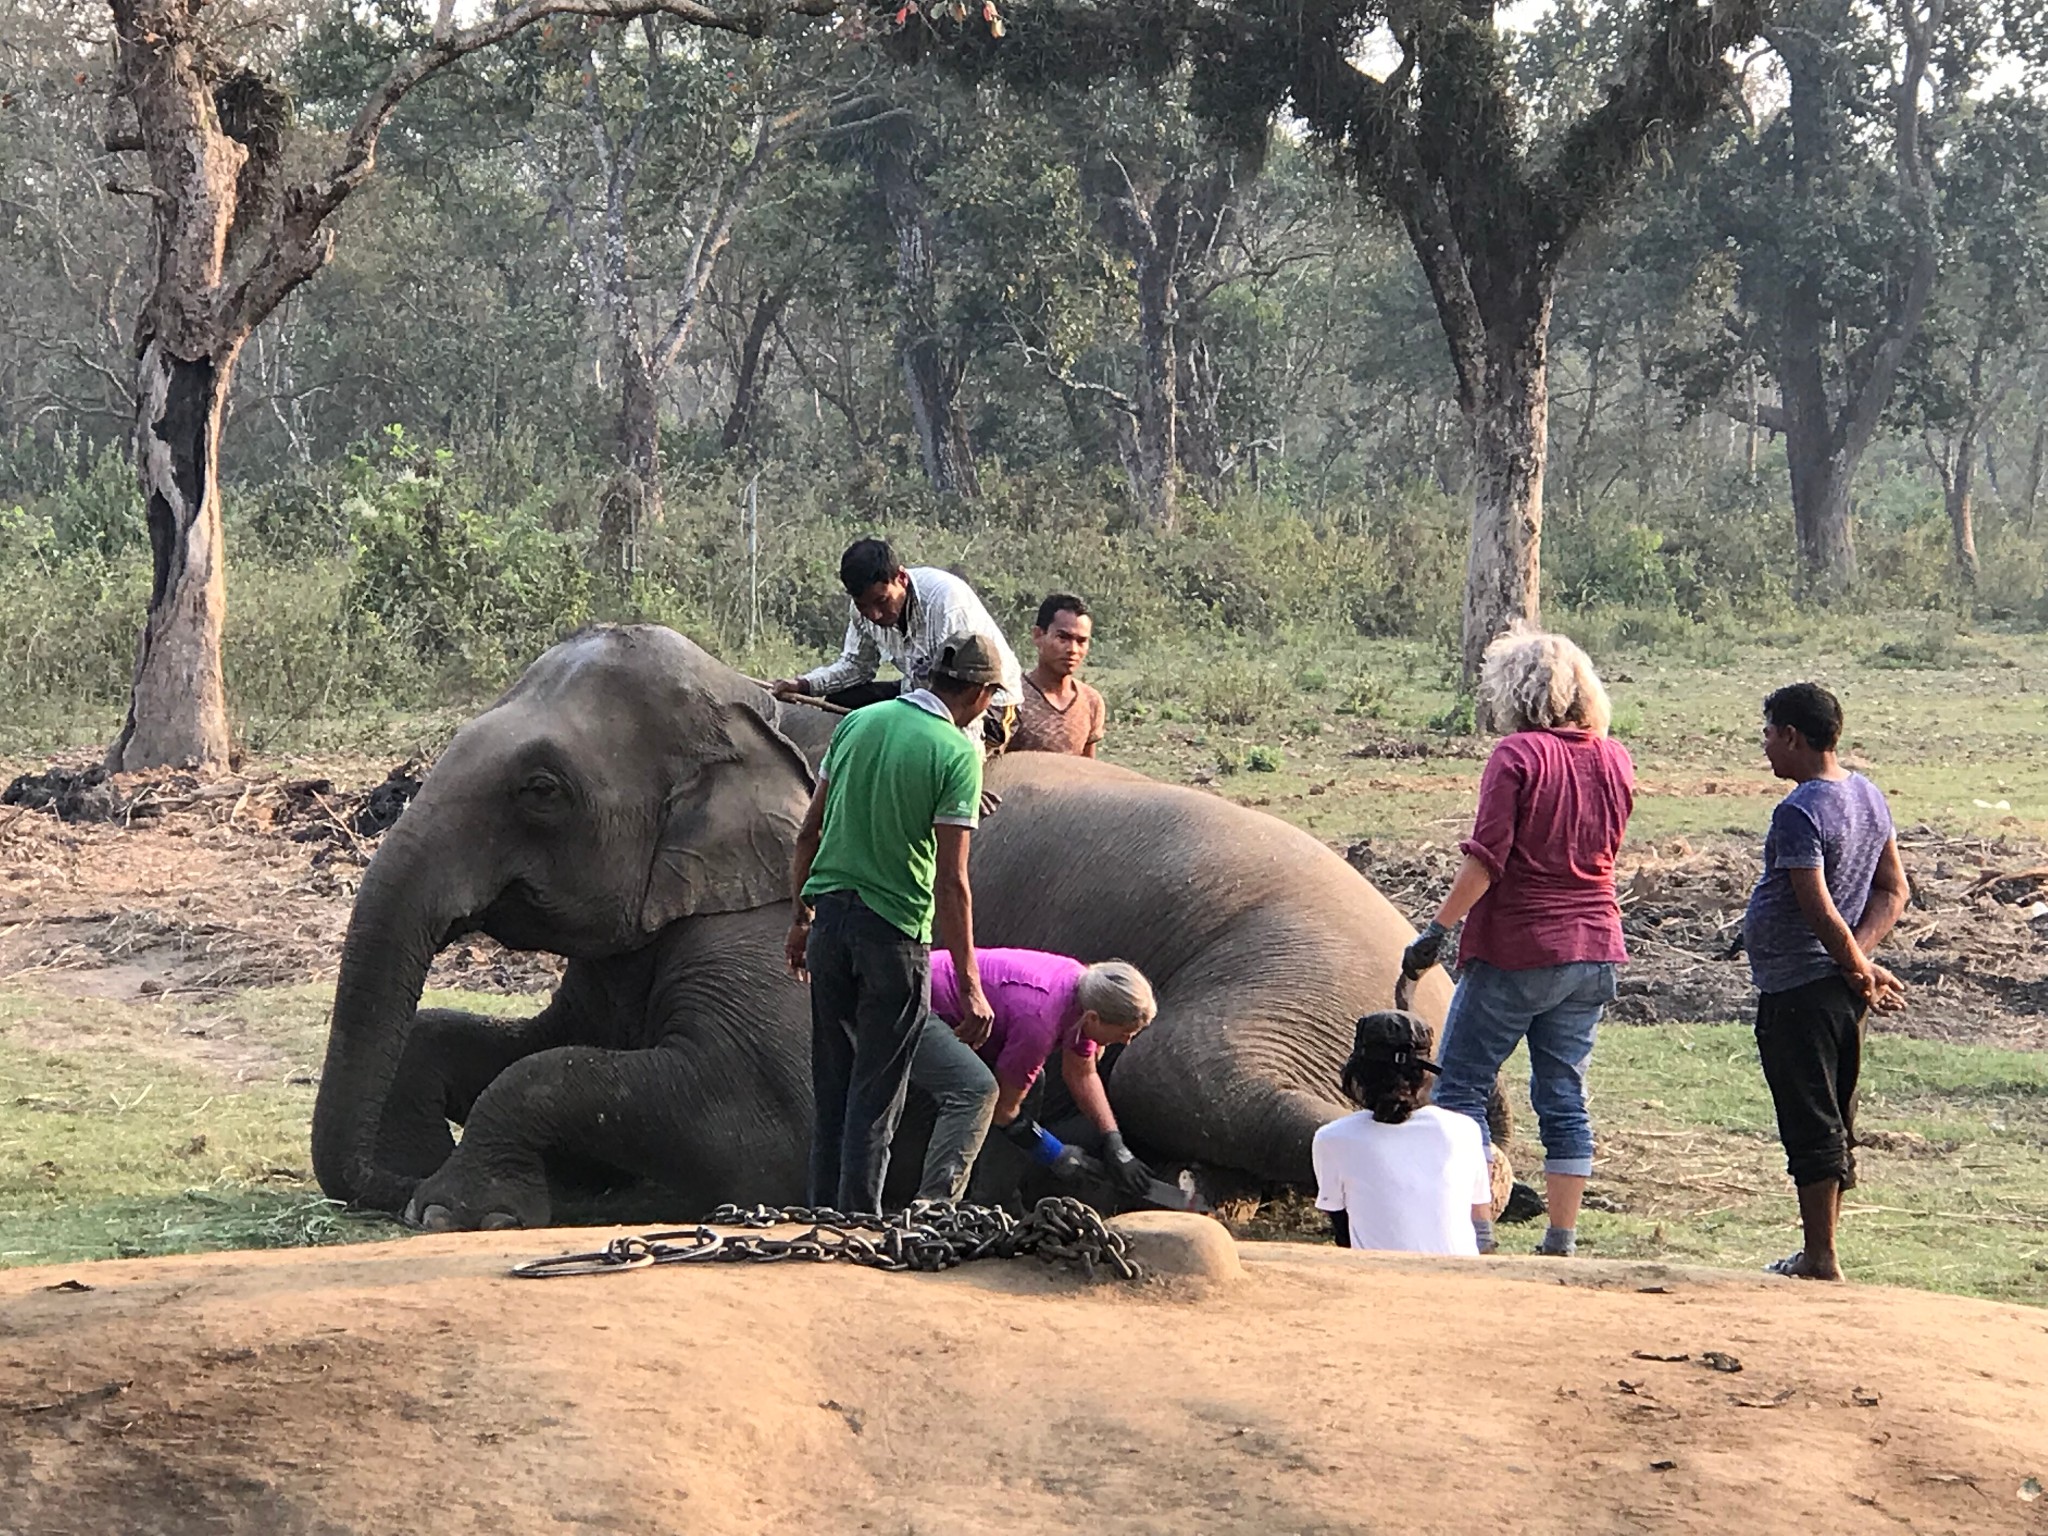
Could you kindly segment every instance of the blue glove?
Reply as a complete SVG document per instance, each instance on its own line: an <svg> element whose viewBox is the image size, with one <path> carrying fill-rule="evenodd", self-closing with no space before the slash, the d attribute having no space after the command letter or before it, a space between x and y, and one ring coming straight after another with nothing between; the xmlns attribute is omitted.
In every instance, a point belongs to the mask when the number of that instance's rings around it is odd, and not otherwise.
<svg viewBox="0 0 2048 1536"><path fill-rule="evenodd" d="M1031 1118L1020 1116L1002 1129L1005 1136L1039 1166L1051 1168L1057 1165L1068 1147Z"/></svg>

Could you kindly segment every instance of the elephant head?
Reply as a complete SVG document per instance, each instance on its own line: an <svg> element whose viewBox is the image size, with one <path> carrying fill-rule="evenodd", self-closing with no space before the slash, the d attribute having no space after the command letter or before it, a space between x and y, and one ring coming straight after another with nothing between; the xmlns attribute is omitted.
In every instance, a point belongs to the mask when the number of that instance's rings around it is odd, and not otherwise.
<svg viewBox="0 0 2048 1536"><path fill-rule="evenodd" d="M762 907L786 897L790 851L813 781L804 755L774 724L777 712L768 695L676 633L652 625L589 628L549 650L490 708L458 732L366 870L345 940L324 1069L313 1118L312 1156L320 1185L334 1197L395 1211L408 1198L412 1181L375 1165L380 1120L434 954L463 933L483 931L509 946L589 960L631 952L678 919Z"/></svg>

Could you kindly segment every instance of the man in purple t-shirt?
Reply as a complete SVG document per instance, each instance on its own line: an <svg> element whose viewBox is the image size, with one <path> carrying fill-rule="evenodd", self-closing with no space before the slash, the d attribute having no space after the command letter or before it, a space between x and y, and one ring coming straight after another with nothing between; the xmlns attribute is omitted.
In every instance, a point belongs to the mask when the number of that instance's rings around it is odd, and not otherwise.
<svg viewBox="0 0 2048 1536"><path fill-rule="evenodd" d="M911 1084L931 1096L938 1108L917 1199L958 1200L962 1196L992 1121L1027 1156L1065 1182L1105 1171L1121 1191L1142 1193L1153 1175L1125 1144L1096 1069L1100 1047L1127 1043L1150 1022L1157 1009L1149 983L1137 968L1119 960L1089 966L1069 957L1035 950L995 948L976 951L982 984L995 1018L992 1032L978 1050L968 1047L954 1031L964 1019L949 955L936 950L931 974L931 1008L912 1059ZM1098 1137L1103 1164L1096 1164L1080 1146L1054 1136L1021 1108L1053 1052L1060 1053L1062 1076L1093 1137Z"/></svg>
<svg viewBox="0 0 2048 1536"><path fill-rule="evenodd" d="M1755 1027L1761 1064L1772 1095L1790 1175L1798 1189L1804 1240L1802 1250L1768 1266L1774 1273L1839 1281L1836 1235L1842 1191L1854 1186L1854 1115L1867 1010L1892 1011L1903 995L1898 979L1868 958L1902 914L1909 892L1884 794L1866 778L1840 767L1836 751L1844 718L1837 698L1814 683L1779 688L1764 700L1763 748L1775 776L1796 783L1773 811L1760 875L1745 914L1745 944L1760 997Z"/></svg>

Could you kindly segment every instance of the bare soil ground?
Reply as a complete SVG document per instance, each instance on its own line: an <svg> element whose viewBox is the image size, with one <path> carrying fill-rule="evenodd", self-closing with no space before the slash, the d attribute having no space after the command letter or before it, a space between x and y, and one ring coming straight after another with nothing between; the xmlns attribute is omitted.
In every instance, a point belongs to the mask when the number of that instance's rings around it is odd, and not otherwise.
<svg viewBox="0 0 2048 1536"><path fill-rule="evenodd" d="M332 979L361 871L405 801L399 783L417 764L402 765L388 774L366 762L271 767L204 783L185 775L127 775L79 787L91 775L85 763L61 764L26 785L26 803L0 807L0 979L34 976L44 989L79 996L221 995L246 987L290 985ZM435 963L429 986L512 993L550 990L561 969L552 957L515 954L480 936L451 947Z"/></svg>
<svg viewBox="0 0 2048 1536"><path fill-rule="evenodd" d="M335 1536L356 1532L767 1531L1221 1533L1509 1530L1536 1533L2048 1529L2038 1481L2048 1470L2048 1329L2035 1311L1944 1297L1621 1264L1377 1259L1281 1244L1245 1248L1246 1277L1206 1288L1084 1283L1025 1262L923 1277L801 1265L656 1270L536 1283L504 1278L511 1260L591 1244L589 1231L422 1238L364 1248L126 1261L0 1275L0 1531L19 1536L98 1531Z"/></svg>
<svg viewBox="0 0 2048 1536"><path fill-rule="evenodd" d="M126 776L77 790L85 764L58 765L63 806L0 806L0 977L37 976L43 988L86 997L204 993L332 979L360 871L403 804L403 783L422 766L354 762L270 766L203 785L185 776ZM1912 989L1908 1010L1876 1027L1927 1039L2036 1048L2048 1043L2048 849L2019 838L1963 838L1918 826L1901 835L1915 900L1885 956ZM1757 848L1749 840L1680 838L1628 846L1620 862L1621 899L1633 957L1611 1017L1625 1023L1712 1022L1746 1018L1754 1003L1739 945L1742 910L1757 871ZM1411 916L1423 921L1447 887L1459 856L1454 844L1403 840L1350 843L1346 856ZM552 958L509 953L482 936L453 947L438 959L429 985L505 993L546 992L560 973Z"/></svg>
<svg viewBox="0 0 2048 1536"><path fill-rule="evenodd" d="M1904 1013L1872 1021L1874 1030L1939 1041L2037 1049L2048 1044L2048 850L2024 838L1956 838L1921 825L1901 832L1900 846L1913 888L1913 901L1881 957L1911 989ZM1616 1022L1645 1024L1745 1020L1753 1014L1755 996L1740 947L1743 910L1760 868L1757 842L1726 837L1629 844L1618 862L1618 885L1631 958L1608 1018ZM1461 858L1456 844L1364 842L1350 844L1346 857L1419 924L1432 914Z"/></svg>

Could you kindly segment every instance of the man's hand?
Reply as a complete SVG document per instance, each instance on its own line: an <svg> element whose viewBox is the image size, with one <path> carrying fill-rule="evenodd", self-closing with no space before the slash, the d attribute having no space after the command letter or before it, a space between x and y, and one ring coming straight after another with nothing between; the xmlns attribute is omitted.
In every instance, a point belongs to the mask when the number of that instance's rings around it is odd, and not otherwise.
<svg viewBox="0 0 2048 1536"><path fill-rule="evenodd" d="M1850 977L1851 981L1864 998L1871 1011L1882 1014L1895 1013L1903 1009L1905 1000L1905 987L1896 975L1875 962L1869 962L1867 972Z"/></svg>
<svg viewBox="0 0 2048 1536"><path fill-rule="evenodd" d="M792 923L785 940L785 955L788 968L792 977L800 982L808 982L807 959L807 943L812 924L807 920L797 920Z"/></svg>
<svg viewBox="0 0 2048 1536"><path fill-rule="evenodd" d="M1110 1180L1121 1193L1133 1196L1142 1195L1154 1176L1151 1169L1129 1150L1121 1133L1114 1130L1106 1135L1103 1142L1104 1160Z"/></svg>
<svg viewBox="0 0 2048 1536"><path fill-rule="evenodd" d="M1407 979L1416 980L1438 962L1448 931L1440 922L1432 921L1404 950L1401 963L1401 973Z"/></svg>
<svg viewBox="0 0 2048 1536"><path fill-rule="evenodd" d="M961 1001L965 1016L953 1029L957 1038L971 1049L979 1050L989 1039L993 1031L994 1013L977 978L969 977L961 988Z"/></svg>
<svg viewBox="0 0 2048 1536"><path fill-rule="evenodd" d="M809 691L802 679L795 678L773 680L769 685L771 691L777 698L788 699L808 696Z"/></svg>

